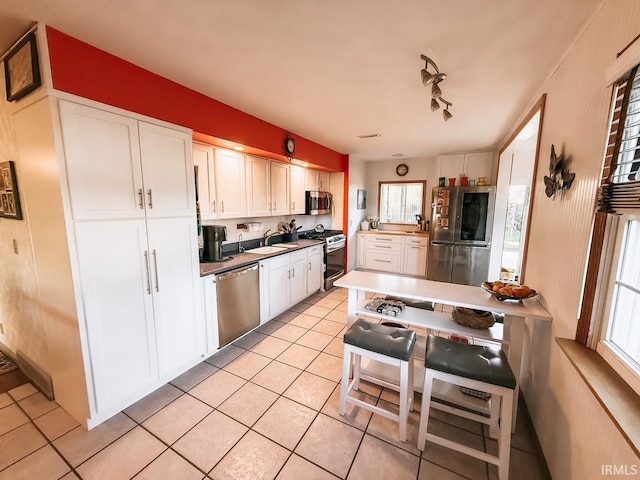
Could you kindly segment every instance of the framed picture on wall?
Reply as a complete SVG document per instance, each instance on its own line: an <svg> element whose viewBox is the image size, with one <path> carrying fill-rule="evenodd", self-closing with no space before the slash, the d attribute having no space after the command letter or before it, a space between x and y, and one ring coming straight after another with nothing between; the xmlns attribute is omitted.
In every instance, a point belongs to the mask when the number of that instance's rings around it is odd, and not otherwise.
<svg viewBox="0 0 640 480"><path fill-rule="evenodd" d="M41 85L41 81L35 32L31 32L12 49L4 60L5 79L7 100L11 102L20 99Z"/></svg>
<svg viewBox="0 0 640 480"><path fill-rule="evenodd" d="M357 190L357 209L359 210L366 209L366 190Z"/></svg>
<svg viewBox="0 0 640 480"><path fill-rule="evenodd" d="M0 217L16 219L20 220L23 218L21 208L18 188L15 171L15 166L13 161L9 161L0 163Z"/></svg>

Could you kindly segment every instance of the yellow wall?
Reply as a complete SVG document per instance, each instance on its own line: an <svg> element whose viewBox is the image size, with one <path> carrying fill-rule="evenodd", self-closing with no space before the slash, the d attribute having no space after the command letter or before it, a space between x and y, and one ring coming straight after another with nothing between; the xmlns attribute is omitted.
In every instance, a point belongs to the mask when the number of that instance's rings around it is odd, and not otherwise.
<svg viewBox="0 0 640 480"><path fill-rule="evenodd" d="M553 478L562 479L581 479L600 478L601 464L638 464L638 459L555 343L555 336L574 338L580 302L580 298L598 182L601 169L607 129L611 91L605 84L604 71L616 59L616 54L640 33L640 2L633 0L608 0L587 25L557 69L538 93L547 93L534 197L530 239L526 269L526 283L540 291L553 318L552 324L529 323L530 378L524 389L528 406ZM543 178L548 173L551 144L559 151L571 157L570 170L577 174L572 189L554 200L545 197Z"/></svg>
<svg viewBox="0 0 640 480"><path fill-rule="evenodd" d="M35 270L28 221L28 214L23 193L21 193L23 220L0 218L0 322L3 326L4 334L0 334L0 341L14 353L20 352L37 364L42 370L47 371L47 350L38 297L38 290L35 278ZM3 91L0 100L0 162L11 160L15 161L18 186L21 182L21 170L16 143L13 121L11 115L11 110L16 105L9 105ZM0 67L0 84L4 85L4 69ZM18 254L14 253L13 239L17 240Z"/></svg>

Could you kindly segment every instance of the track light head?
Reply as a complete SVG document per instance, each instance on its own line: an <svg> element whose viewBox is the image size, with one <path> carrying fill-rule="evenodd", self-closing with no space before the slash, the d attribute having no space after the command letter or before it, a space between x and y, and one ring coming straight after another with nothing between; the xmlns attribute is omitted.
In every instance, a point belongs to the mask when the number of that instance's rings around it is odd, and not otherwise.
<svg viewBox="0 0 640 480"><path fill-rule="evenodd" d="M431 110L434 111L438 110L440 107L439 103L438 102L435 98L432 98L431 101Z"/></svg>

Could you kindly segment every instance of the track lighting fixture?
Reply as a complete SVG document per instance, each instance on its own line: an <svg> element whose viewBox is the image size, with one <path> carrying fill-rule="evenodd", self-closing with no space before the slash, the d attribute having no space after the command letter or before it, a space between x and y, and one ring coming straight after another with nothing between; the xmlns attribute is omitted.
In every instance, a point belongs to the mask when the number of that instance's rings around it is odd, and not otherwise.
<svg viewBox="0 0 640 480"><path fill-rule="evenodd" d="M422 54L420 58L425 61L425 66L421 71L421 77L424 87L431 85L431 110L436 112L440 107L440 102L446 105L445 109L443 111L443 118L446 122L453 117L452 113L447 109L453 104L442 98L442 91L438 84L446 78L446 73L440 73L436 64L429 58ZM430 73L427 69L431 66L436 73Z"/></svg>

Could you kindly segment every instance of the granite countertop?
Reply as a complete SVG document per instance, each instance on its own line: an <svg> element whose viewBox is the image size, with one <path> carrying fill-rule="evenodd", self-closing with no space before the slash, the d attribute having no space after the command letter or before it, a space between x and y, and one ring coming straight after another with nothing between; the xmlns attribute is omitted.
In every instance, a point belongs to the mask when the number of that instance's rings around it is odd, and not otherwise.
<svg viewBox="0 0 640 480"><path fill-rule="evenodd" d="M281 252L269 254L254 254L245 252L241 253L231 253L231 258L223 262L214 262L200 263L200 276L202 277L214 274L218 274L241 267L249 265L265 259L273 257L316 245L321 245L325 242L321 240L303 239L298 240L287 245L297 245L297 249L288 247ZM278 246L278 244L274 244L271 246Z"/></svg>
<svg viewBox="0 0 640 480"><path fill-rule="evenodd" d="M405 231L397 230L399 231L391 230L381 230L371 229L369 230L358 230L358 233L369 234L397 235L412 236L416 236L429 237L429 231Z"/></svg>

